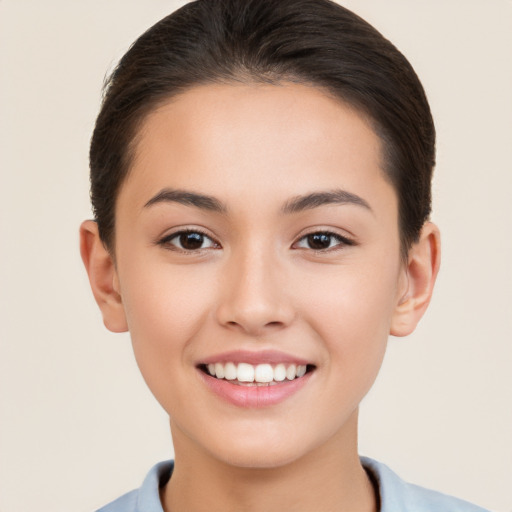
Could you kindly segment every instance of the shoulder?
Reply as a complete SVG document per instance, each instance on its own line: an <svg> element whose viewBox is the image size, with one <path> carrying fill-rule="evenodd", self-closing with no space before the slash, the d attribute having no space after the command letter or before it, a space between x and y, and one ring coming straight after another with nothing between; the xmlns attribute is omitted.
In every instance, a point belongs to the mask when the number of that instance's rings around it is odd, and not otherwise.
<svg viewBox="0 0 512 512"><path fill-rule="evenodd" d="M160 500L159 490L169 479L172 473L173 467L173 461L164 461L153 466L145 478L140 488L127 493L110 503L95 512L163 512Z"/></svg>
<svg viewBox="0 0 512 512"><path fill-rule="evenodd" d="M416 512L487 512L485 509L448 495L405 482L388 467L381 463L365 457L361 457L361 461L364 467L376 481L379 491L381 502L381 512L405 512L413 510Z"/></svg>

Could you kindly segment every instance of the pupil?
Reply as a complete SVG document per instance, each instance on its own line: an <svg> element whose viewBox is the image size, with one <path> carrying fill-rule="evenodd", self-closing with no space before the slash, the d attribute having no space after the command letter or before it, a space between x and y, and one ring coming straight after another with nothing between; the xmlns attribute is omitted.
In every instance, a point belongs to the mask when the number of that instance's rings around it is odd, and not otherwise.
<svg viewBox="0 0 512 512"><path fill-rule="evenodd" d="M330 235L324 234L313 234L308 236L308 243L311 248L316 249L327 249L330 245L331 239Z"/></svg>
<svg viewBox="0 0 512 512"><path fill-rule="evenodd" d="M204 236L199 233L184 233L180 235L180 243L184 249L192 250L201 248L202 244L203 246Z"/></svg>

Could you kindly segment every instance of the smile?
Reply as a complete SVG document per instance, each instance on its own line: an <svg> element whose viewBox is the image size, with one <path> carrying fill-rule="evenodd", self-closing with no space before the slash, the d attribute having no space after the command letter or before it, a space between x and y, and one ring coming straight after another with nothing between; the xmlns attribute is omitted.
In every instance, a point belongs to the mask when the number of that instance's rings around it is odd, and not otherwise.
<svg viewBox="0 0 512 512"><path fill-rule="evenodd" d="M211 376L217 379L223 379L229 381L233 384L248 386L271 386L286 381L292 381L305 375L308 370L308 365L301 365L280 363L273 365L267 363L254 365L249 363L243 362L236 364L231 361L226 363L212 363L203 366L204 370Z"/></svg>
<svg viewBox="0 0 512 512"><path fill-rule="evenodd" d="M205 385L214 395L235 406L242 408L263 408L277 405L295 395L309 383L317 367L305 360L279 352L271 351L262 351L257 353L245 351L237 351L214 356L197 364L198 374Z"/></svg>

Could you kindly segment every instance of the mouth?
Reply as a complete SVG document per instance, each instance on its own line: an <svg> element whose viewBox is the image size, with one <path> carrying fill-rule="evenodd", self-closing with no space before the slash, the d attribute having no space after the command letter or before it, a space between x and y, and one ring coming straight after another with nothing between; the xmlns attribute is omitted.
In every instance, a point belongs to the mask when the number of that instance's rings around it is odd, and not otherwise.
<svg viewBox="0 0 512 512"><path fill-rule="evenodd" d="M273 364L266 363L254 364L243 362L235 363L233 362L213 362L206 364L200 364L198 367L203 373L218 380L228 381L230 384L248 387L269 387L287 383L301 379L308 374L314 371L315 366L310 364L281 363Z"/></svg>
<svg viewBox="0 0 512 512"><path fill-rule="evenodd" d="M202 381L213 395L239 408L264 408L277 405L300 393L301 389L310 387L309 383L314 381L313 377L317 367L306 360L283 352L272 350L261 350L257 352L242 350L215 355L196 363L196 368Z"/></svg>

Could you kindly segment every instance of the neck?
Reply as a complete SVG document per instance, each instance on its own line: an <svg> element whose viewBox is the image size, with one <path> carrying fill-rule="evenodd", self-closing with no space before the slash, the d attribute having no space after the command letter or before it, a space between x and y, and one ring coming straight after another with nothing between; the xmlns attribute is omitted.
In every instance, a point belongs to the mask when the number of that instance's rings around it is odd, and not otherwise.
<svg viewBox="0 0 512 512"><path fill-rule="evenodd" d="M225 512L252 512L264 510L270 512L285 510L291 512L309 512L313 510L321 510L326 512L346 510L361 512L377 512L377 502L374 489L365 471L361 466L357 452L357 414L355 414L348 432L344 431L337 434L327 442L300 458L282 466L267 468L250 468L233 466L212 456L197 445L178 429L173 428L173 439L175 446L175 467L171 480L163 490L161 498L165 512L191 512L221 509Z"/></svg>

